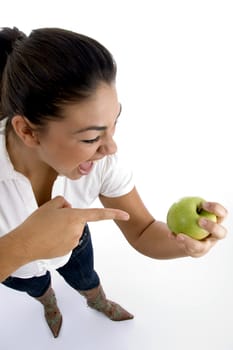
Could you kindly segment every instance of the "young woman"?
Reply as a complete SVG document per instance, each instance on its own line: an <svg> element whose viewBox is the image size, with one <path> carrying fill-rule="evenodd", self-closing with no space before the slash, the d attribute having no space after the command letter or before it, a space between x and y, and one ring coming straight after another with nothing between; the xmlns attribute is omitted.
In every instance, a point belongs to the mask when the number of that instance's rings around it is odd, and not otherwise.
<svg viewBox="0 0 233 350"><path fill-rule="evenodd" d="M94 269L91 238L87 223L92 220L113 219L133 247L146 256L159 259L167 259L187 256L198 257L206 254L218 240L225 237L227 231L221 224L228 211L220 204L207 202L203 203L203 208L216 214L218 218L217 223L201 219L199 224L211 234L204 241L196 241L183 234L173 236L165 223L155 220L145 207L135 186L130 170L123 166L117 153L117 146L113 139L121 108L118 98L115 84L116 72L116 63L108 50L95 40L80 34L57 28L34 29L28 37L15 28L3 28L0 33L1 102L0 107L1 120L0 139L0 217L0 261L3 267L1 274L2 283L11 288L26 292L43 304L47 322L54 336L58 336L62 323L62 319L51 284L50 270L55 269L62 275L66 282L86 298L89 306L103 313L112 320L130 320L133 316L119 305L106 298L97 273ZM107 209L87 209L97 197Z"/></svg>

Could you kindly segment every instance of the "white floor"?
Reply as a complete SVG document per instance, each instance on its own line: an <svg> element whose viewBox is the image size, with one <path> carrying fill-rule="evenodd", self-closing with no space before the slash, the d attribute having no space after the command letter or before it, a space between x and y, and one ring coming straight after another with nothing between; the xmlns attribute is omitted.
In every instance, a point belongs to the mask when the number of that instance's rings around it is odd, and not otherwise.
<svg viewBox="0 0 233 350"><path fill-rule="evenodd" d="M54 275L53 283L64 320L62 330L58 339L53 339L43 319L42 309L39 303L23 294L0 285L0 350L80 350L233 350L233 239L232 235L233 219L232 182L233 177L232 158L232 127L231 123L233 112L232 97L233 65L232 35L233 31L231 0L205 0L187 1L183 0L133 1L86 0L46 1L30 2L22 0L14 3L14 12L11 0L4 3L0 16L1 26L16 26L28 33L34 28L57 26L77 31L91 36L100 41L112 51L118 63L118 86L120 101L123 105L122 115L119 122L117 136L135 171L136 183L148 207L158 220L164 220L168 208L174 200L185 195L200 195L209 200L219 201L227 207L229 214L226 224L229 231L228 237L217 245L208 255L199 259L187 258L169 261L158 261L147 258L134 251L111 222L91 224L95 255L96 267L108 296L117 301L135 315L134 320L120 323L115 323L87 307L81 296L65 284L59 276Z"/></svg>
<svg viewBox="0 0 233 350"><path fill-rule="evenodd" d="M133 320L117 323L109 320L97 312L88 308L81 296L64 283L60 276L54 274L53 283L64 320L63 326L59 338L53 339L44 321L41 307L39 303L21 293L13 291L0 284L1 334L1 350L19 349L30 350L77 349L94 350L98 349L105 350L156 350L187 350L233 350L233 344L233 286L231 269L232 263L232 244L233 240L230 236L215 247L209 255L199 259L186 259L163 261L158 261L146 258L131 249L111 223L99 223L92 226L96 263L96 268L100 275L106 292L110 298L119 302L136 316Z"/></svg>

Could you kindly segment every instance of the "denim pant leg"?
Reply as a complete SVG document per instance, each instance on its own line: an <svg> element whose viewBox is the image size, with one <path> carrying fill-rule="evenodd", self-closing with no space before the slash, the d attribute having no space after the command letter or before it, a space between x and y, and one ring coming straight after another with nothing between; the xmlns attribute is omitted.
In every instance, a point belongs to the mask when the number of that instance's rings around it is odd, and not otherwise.
<svg viewBox="0 0 233 350"><path fill-rule="evenodd" d="M88 225L85 225L84 231L82 236L77 247L73 251L71 256L68 262L63 266L57 269L57 270L63 277L68 284L72 287L77 290L83 291L91 289L97 287L100 283L99 277L94 269L94 264L93 249L92 244L91 237Z"/></svg>
<svg viewBox="0 0 233 350"><path fill-rule="evenodd" d="M10 288L20 291L25 292L31 296L34 297L39 297L43 295L46 292L50 285L51 281L51 276L49 272L47 271L45 275L37 277L28 278L24 279L25 278L11 277L11 276L2 282L2 284Z"/></svg>

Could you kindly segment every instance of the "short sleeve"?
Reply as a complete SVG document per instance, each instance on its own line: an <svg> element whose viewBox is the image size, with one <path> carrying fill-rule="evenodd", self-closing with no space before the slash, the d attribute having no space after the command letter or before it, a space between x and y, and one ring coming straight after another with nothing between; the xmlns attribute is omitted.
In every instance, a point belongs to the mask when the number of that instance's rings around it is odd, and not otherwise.
<svg viewBox="0 0 233 350"><path fill-rule="evenodd" d="M120 158L118 154L111 155L113 156L108 156L103 164L101 184L100 190L100 194L107 197L116 197L124 195L128 193L133 189L134 185L133 173L130 167L126 162L126 161Z"/></svg>

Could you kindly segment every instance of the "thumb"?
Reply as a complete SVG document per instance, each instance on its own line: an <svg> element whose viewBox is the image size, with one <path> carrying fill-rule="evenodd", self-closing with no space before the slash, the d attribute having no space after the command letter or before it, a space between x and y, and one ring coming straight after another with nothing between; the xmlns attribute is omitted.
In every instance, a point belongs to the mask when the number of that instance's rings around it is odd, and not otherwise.
<svg viewBox="0 0 233 350"><path fill-rule="evenodd" d="M47 209L49 208L58 209L67 208L71 208L71 204L62 196L57 196L42 205L41 208Z"/></svg>

